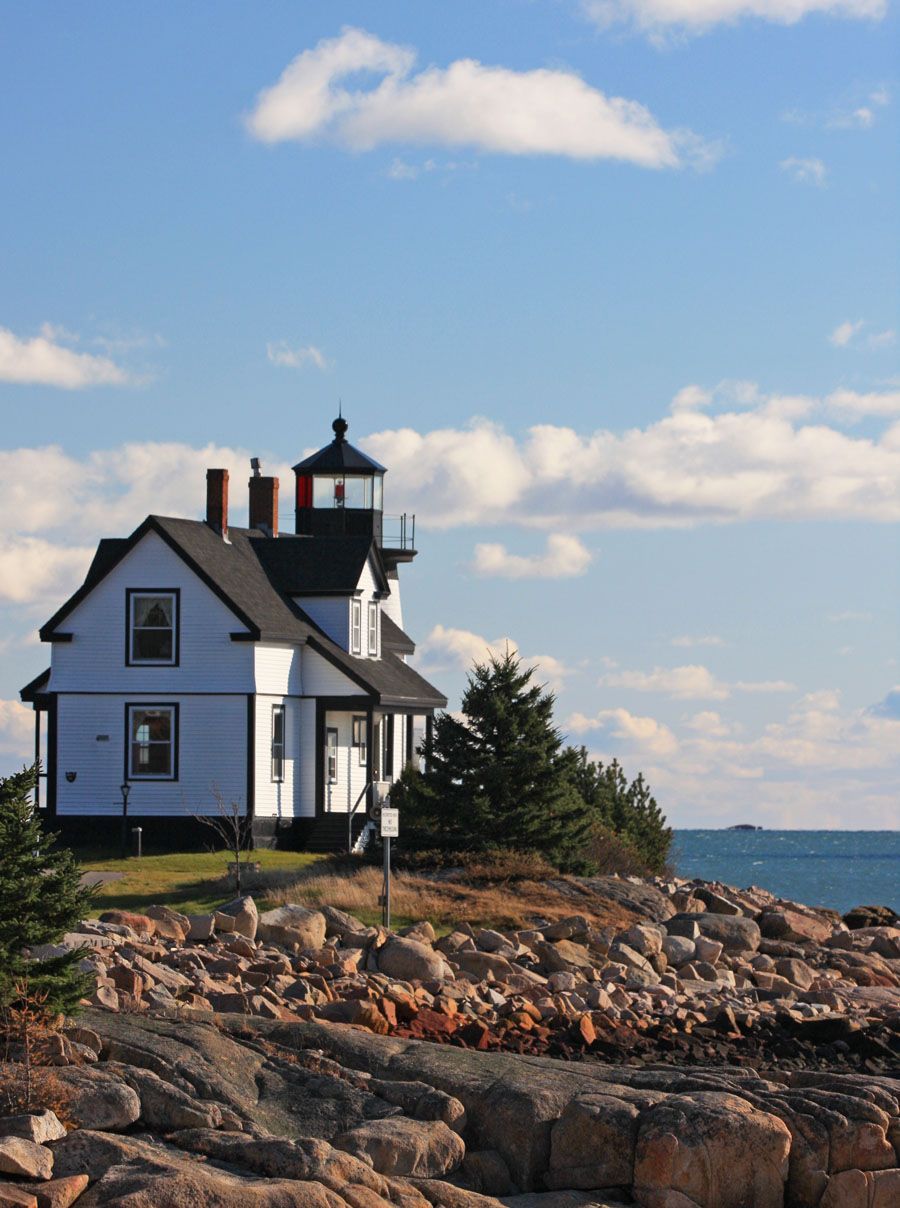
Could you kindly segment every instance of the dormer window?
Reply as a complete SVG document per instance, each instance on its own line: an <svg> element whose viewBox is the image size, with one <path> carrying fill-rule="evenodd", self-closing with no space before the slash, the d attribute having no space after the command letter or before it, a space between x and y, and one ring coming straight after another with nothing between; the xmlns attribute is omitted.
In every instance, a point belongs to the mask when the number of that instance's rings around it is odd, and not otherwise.
<svg viewBox="0 0 900 1208"><path fill-rule="evenodd" d="M354 598L351 602L351 653L359 655L361 652L361 600Z"/></svg>
<svg viewBox="0 0 900 1208"><path fill-rule="evenodd" d="M130 589L126 592L127 602L127 630L126 665L178 666L179 652L179 589L142 590Z"/></svg>
<svg viewBox="0 0 900 1208"><path fill-rule="evenodd" d="M375 602L370 602L368 606L368 652L370 656L378 657L378 604Z"/></svg>

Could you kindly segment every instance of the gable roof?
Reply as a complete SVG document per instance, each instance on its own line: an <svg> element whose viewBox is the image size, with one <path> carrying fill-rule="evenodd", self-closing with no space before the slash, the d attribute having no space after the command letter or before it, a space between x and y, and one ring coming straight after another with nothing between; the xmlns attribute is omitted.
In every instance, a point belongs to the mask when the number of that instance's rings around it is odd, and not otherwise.
<svg viewBox="0 0 900 1208"><path fill-rule="evenodd" d="M38 695L42 694L48 685L51 673L51 668L48 668L42 672L20 690L20 697L23 702L28 703L33 703Z"/></svg>
<svg viewBox="0 0 900 1208"><path fill-rule="evenodd" d="M340 647L290 597L298 593L290 556L295 551L302 563L312 569L316 564L315 548L323 540L331 547L331 539L296 537L268 537L259 530L229 529L229 541L225 541L204 522L151 515L126 539L102 541L84 583L39 631L43 641L59 640L61 623L149 532L156 533L231 610L247 631L232 635L237 640L290 642L309 645L334 665L378 703L439 708L447 706L445 696L389 651L381 660L354 657ZM350 542L354 548L341 563L342 582L359 566L359 573L373 549L369 538L365 550L355 548L355 539L339 538L336 543ZM386 578L375 548L375 563L386 587ZM273 548L284 544L284 554Z"/></svg>

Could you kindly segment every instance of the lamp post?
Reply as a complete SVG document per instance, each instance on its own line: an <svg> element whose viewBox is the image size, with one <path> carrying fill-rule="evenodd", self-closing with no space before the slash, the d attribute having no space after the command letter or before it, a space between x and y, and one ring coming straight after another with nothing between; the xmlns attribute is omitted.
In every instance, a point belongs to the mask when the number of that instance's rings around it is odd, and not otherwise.
<svg viewBox="0 0 900 1208"><path fill-rule="evenodd" d="M126 779L120 786L120 791L122 798L122 828L121 841L122 859L126 858L127 854L127 831L128 809L128 799L131 789Z"/></svg>

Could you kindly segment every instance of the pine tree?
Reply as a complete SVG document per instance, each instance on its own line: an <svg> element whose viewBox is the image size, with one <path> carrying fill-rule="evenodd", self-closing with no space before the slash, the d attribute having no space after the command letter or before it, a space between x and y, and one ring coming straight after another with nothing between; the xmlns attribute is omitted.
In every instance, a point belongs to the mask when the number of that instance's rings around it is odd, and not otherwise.
<svg viewBox="0 0 900 1208"><path fill-rule="evenodd" d="M45 832L29 797L36 783L37 765L0 780L0 983L0 1009L16 1004L20 986L27 982L29 997L39 1000L44 994L47 1013L70 1012L86 991L89 979L76 968L83 955L76 950L38 963L27 960L22 949L58 942L61 936L84 918L91 902L92 892L80 885L80 870L70 850L54 846L56 837Z"/></svg>
<svg viewBox="0 0 900 1208"><path fill-rule="evenodd" d="M601 826L623 838L652 872L662 872L667 859L673 835L660 808L641 774L630 784L624 771L616 759L605 766L601 761L590 761L586 747L569 748L574 786L591 809L593 817Z"/></svg>
<svg viewBox="0 0 900 1208"><path fill-rule="evenodd" d="M473 849L491 846L539 852L559 868L576 871L586 868L584 844L590 825L589 811L571 782L570 757L563 753L561 737L552 722L554 696L532 681L535 668L523 668L517 655L509 652L473 669L462 701L462 720L445 713L436 719L433 735L423 750L427 771L407 773L395 795L406 820L429 831L445 845Z"/></svg>

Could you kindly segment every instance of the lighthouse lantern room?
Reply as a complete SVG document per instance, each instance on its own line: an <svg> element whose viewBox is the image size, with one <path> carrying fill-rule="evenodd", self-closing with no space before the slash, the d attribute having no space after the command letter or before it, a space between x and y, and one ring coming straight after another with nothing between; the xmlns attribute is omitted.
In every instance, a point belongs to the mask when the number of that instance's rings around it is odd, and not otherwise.
<svg viewBox="0 0 900 1208"><path fill-rule="evenodd" d="M372 536L381 546L383 538L383 479L385 468L345 440L348 422L340 416L332 425L335 436L331 443L293 467L296 478L296 533L300 535L321 536Z"/></svg>

